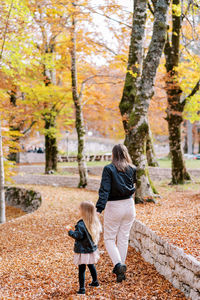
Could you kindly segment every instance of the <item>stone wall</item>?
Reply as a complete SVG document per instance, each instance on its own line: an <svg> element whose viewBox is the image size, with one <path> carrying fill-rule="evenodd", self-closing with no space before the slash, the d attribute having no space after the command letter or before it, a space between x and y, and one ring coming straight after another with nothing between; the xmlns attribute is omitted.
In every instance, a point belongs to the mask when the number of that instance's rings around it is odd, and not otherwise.
<svg viewBox="0 0 200 300"><path fill-rule="evenodd" d="M7 205L17 207L28 213L32 212L38 209L41 205L42 201L40 193L33 190L27 190L23 188L13 187L7 187L5 193L5 197L6 203Z"/></svg>
<svg viewBox="0 0 200 300"><path fill-rule="evenodd" d="M44 163L45 161L45 154L43 153L33 153L25 152L21 152L20 154L19 152L18 159L18 163Z"/></svg>
<svg viewBox="0 0 200 300"><path fill-rule="evenodd" d="M200 262L196 260L193 256L185 254L183 249L177 247L167 242L160 237L153 231L143 224L140 221L136 220L133 225L130 235L130 245L134 247L136 251L140 252L143 258L148 262L154 265L158 272L164 276L168 280L172 283L174 287L182 291L189 298L193 300L200 300Z"/></svg>
<svg viewBox="0 0 200 300"><path fill-rule="evenodd" d="M149 167L149 173L152 180L154 181L169 180L170 182L171 176L171 169L167 168L151 167ZM88 173L91 175L102 176L103 166L89 166L88 169ZM71 167L66 166L62 167L63 172L64 171L67 171L74 174L78 174L78 168L76 167ZM200 178L200 170L198 169L189 169L189 171L192 177L195 178Z"/></svg>

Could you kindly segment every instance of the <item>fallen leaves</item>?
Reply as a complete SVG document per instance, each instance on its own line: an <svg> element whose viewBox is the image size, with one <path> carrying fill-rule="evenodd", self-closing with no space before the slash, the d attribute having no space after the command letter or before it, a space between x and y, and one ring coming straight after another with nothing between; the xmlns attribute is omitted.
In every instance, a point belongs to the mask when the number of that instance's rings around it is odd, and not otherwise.
<svg viewBox="0 0 200 300"><path fill-rule="evenodd" d="M86 297L75 296L78 286L78 277L77 268L73 263L73 241L68 236L66 229L67 225L74 226L78 219L78 205L83 200L97 201L97 192L66 188L59 188L43 186L34 186L33 188L41 192L43 199L42 205L38 211L7 223L0 226L0 254L1 258L0 265L0 299L86 299L132 299L137 300L154 299L158 300L181 299L185 299L183 294L177 290L162 276L158 274L154 267L144 261L140 255L130 246L127 261L128 270L127 275L127 281L117 285L115 277L112 273L112 264L104 248L102 239L99 245L100 251L104 251L97 265L98 274L101 285L99 289L92 289L87 285L91 280L88 270L86 274Z"/></svg>
<svg viewBox="0 0 200 300"><path fill-rule="evenodd" d="M26 214L26 213L21 210L21 209L9 206L6 206L6 219L7 221L12 219L17 218Z"/></svg>
<svg viewBox="0 0 200 300"><path fill-rule="evenodd" d="M184 190L184 186L174 189L173 187L165 186L159 188L162 198L157 200L157 205L149 203L145 205L144 204L136 206L137 214L137 218L147 225L165 239L171 243L179 247L183 248L186 253L194 256L200 261L200 224L199 220L200 216L200 192L193 191L192 189Z"/></svg>

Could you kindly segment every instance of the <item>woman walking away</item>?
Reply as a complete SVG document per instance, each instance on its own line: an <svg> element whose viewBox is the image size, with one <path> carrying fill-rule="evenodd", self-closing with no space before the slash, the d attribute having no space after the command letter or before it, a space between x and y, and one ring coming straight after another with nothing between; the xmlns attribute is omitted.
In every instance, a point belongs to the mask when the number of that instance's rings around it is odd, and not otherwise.
<svg viewBox="0 0 200 300"><path fill-rule="evenodd" d="M80 204L80 214L82 219L78 221L77 225L75 227L75 231L71 230L68 232L69 236L75 239L74 251L75 253L74 258L74 262L79 268L79 284L80 288L79 289L78 294L85 294L85 278L86 264L90 271L92 277L92 281L89 285L92 287L97 287L99 286L96 269L94 265L98 261L99 257L97 246L98 240L99 242L100 233L102 230L100 222L98 218L94 204L91 202L85 201Z"/></svg>
<svg viewBox="0 0 200 300"><path fill-rule="evenodd" d="M117 274L117 282L121 282L127 278L125 277L126 267L125 262L127 254L129 236L130 230L136 215L135 210L135 206L133 198L133 195L135 191L136 175L136 169L133 165L127 149L124 145L120 144L119 145L115 145L112 151L112 163L104 167L99 194L99 198L96 205L97 212L101 213L105 208L104 221L104 238L106 249L114 265L113 273Z"/></svg>

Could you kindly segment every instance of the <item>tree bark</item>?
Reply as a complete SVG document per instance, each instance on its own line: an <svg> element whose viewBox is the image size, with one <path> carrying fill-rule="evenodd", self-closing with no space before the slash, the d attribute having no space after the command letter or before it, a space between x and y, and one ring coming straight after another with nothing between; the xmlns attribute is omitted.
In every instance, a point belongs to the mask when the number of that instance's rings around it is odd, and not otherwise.
<svg viewBox="0 0 200 300"><path fill-rule="evenodd" d="M44 115L45 127L45 172L46 174L50 174L57 170L58 152L57 144L56 129L56 118L57 112L52 108L49 112ZM48 86L51 84L56 84L56 80L55 71L53 70L49 71L44 64L44 81L46 86ZM51 53L51 55L54 51L54 44L46 44L45 52L46 54Z"/></svg>
<svg viewBox="0 0 200 300"><path fill-rule="evenodd" d="M19 153L16 151L17 150L10 147L9 156L8 154L8 159L17 163L20 161L18 161L19 157ZM11 91L10 94L10 103L13 107L14 109L17 105L16 88L15 86ZM15 119L15 116L13 116L10 121L10 131L19 131L20 133L20 124L14 126L13 124ZM12 139L14 142L19 143L20 138L18 136L16 139L16 137Z"/></svg>
<svg viewBox="0 0 200 300"><path fill-rule="evenodd" d="M200 155L200 128L197 129L198 137L198 152ZM198 126L199 126L199 125L198 124Z"/></svg>
<svg viewBox="0 0 200 300"><path fill-rule="evenodd" d="M188 149L187 153L189 154L193 154L194 151L193 150L194 147L192 146L194 145L193 140L193 125L188 119L187 121L187 149Z"/></svg>
<svg viewBox="0 0 200 300"><path fill-rule="evenodd" d="M55 117L51 115L49 115L49 119L46 114L45 119L45 172L46 174L50 174L55 171L57 171L57 157L58 151L57 146L57 142L55 130Z"/></svg>
<svg viewBox="0 0 200 300"><path fill-rule="evenodd" d="M145 29L147 6L147 1L141 0L136 0L134 3L133 26L132 27L131 42L129 50L129 55L128 66L122 98L120 104L120 108L126 137L125 138L125 143L128 149L134 164L137 166L137 177L136 202L143 202L144 200L153 201L154 195L148 173L145 152L146 140L148 132L148 121L147 117L150 100L152 98L154 91L154 83L157 69L165 42L166 28L166 17L169 3L165 0L157 0L155 7L155 16L152 37L150 45L145 59L143 61L143 53L145 33Z"/></svg>
<svg viewBox="0 0 200 300"><path fill-rule="evenodd" d="M190 176L186 169L184 161L183 156L181 145L181 125L183 121L182 115L185 105L185 101L181 101L181 97L182 91L178 79L178 74L176 69L179 64L180 39L181 21L181 13L178 14L176 9L173 9L173 6L178 8L181 4L180 0L172 0L172 34L171 43L168 36L164 51L165 55L166 63L165 65L167 74L166 79L166 88L168 104L166 112L168 113L166 119L168 123L169 137L170 154L172 162L172 177L171 184L182 184L185 180L189 180Z"/></svg>
<svg viewBox="0 0 200 300"><path fill-rule="evenodd" d="M150 129L150 127L147 135L146 146L146 154L148 166L154 167L158 167L159 165L157 160L156 157L153 144L152 134Z"/></svg>
<svg viewBox="0 0 200 300"><path fill-rule="evenodd" d="M77 157L79 173L79 182L78 187L80 188L84 188L87 186L88 180L88 175L84 152L85 148L85 131L83 115L82 108L81 99L82 101L82 92L78 93L77 67L76 50L76 21L74 17L72 17L72 38L71 36L72 45L70 53L71 55L71 69L72 91L72 96L75 108L75 113L76 119L75 123L78 140L78 153Z"/></svg>
<svg viewBox="0 0 200 300"><path fill-rule="evenodd" d="M1 121L1 117L0 120L0 223L4 223L6 222L5 209L5 189L4 184L5 186L4 166L3 147L2 138Z"/></svg>

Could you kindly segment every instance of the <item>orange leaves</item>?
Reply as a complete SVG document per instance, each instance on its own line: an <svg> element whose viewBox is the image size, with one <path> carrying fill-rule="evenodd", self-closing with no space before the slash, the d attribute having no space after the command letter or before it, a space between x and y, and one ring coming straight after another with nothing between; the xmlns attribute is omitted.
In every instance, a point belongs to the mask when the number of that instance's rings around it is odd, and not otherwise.
<svg viewBox="0 0 200 300"><path fill-rule="evenodd" d="M42 206L36 212L14 220L1 226L0 244L1 252L1 259L0 263L2 272L0 276L0 298L4 299L24 299L28 300L41 299L82 299L82 297L75 295L78 288L78 278L77 267L73 265L73 241L68 236L65 228L67 224L75 224L78 219L78 205L84 199L90 200L95 202L97 198L97 193L85 190L66 188L59 188L40 186L32 187L41 192L43 199ZM114 300L131 299L185 299L183 294L174 288L170 283L157 273L154 267L144 261L139 254L135 252L133 248L129 248L127 263L128 267L127 280L120 285L116 283L116 279L112 272L112 263L105 250L103 240L101 240L99 246L102 253L97 266L98 275L101 286L97 289L90 288L88 284L92 280L87 269L86 274L86 295L84 299L110 299Z"/></svg>
<svg viewBox="0 0 200 300"><path fill-rule="evenodd" d="M200 260L200 225L198 215L199 217L200 205L200 198L199 193L194 192L195 186L191 186L188 190L185 190L183 185L183 188L180 187L175 190L173 187L160 187L160 191L163 198L158 200L156 205L152 204L144 205L137 205L137 216L141 221L147 225L153 230L166 239L170 242L184 249L186 253L191 254ZM197 184L195 188L198 188Z"/></svg>

